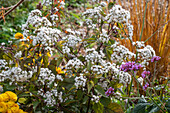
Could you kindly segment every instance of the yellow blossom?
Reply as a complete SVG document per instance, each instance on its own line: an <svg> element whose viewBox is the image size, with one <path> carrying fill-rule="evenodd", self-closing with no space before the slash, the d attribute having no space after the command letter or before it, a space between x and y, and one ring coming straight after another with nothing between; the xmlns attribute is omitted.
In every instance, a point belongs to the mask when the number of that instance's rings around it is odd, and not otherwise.
<svg viewBox="0 0 170 113"><path fill-rule="evenodd" d="M14 105L11 109L12 113L15 113L19 111L19 105L18 104L14 104Z"/></svg>
<svg viewBox="0 0 170 113"><path fill-rule="evenodd" d="M7 104L8 109L13 107L15 104L15 102L11 101L9 101L5 104Z"/></svg>
<svg viewBox="0 0 170 113"><path fill-rule="evenodd" d="M7 94L10 98L11 101L17 101L17 95L14 93L10 91L6 91L5 94Z"/></svg>
<svg viewBox="0 0 170 113"><path fill-rule="evenodd" d="M16 39L23 39L24 37L23 38L23 34L19 33L16 33L15 36Z"/></svg>
<svg viewBox="0 0 170 113"><path fill-rule="evenodd" d="M23 111L24 110L19 109L16 113L28 113Z"/></svg>
<svg viewBox="0 0 170 113"><path fill-rule="evenodd" d="M4 93L0 95L0 99L1 103L3 101L9 101L10 97L5 93Z"/></svg>
<svg viewBox="0 0 170 113"><path fill-rule="evenodd" d="M50 57L51 57L51 55L48 51L47 53L47 56Z"/></svg>
<svg viewBox="0 0 170 113"><path fill-rule="evenodd" d="M56 66L56 72L59 74L64 73L64 71L62 71L60 67L57 68Z"/></svg>
<svg viewBox="0 0 170 113"><path fill-rule="evenodd" d="M10 110L12 109L6 109L8 110L4 113L14 113Z"/></svg>
<svg viewBox="0 0 170 113"><path fill-rule="evenodd" d="M0 112L6 112L7 108L6 103L4 102L0 102Z"/></svg>

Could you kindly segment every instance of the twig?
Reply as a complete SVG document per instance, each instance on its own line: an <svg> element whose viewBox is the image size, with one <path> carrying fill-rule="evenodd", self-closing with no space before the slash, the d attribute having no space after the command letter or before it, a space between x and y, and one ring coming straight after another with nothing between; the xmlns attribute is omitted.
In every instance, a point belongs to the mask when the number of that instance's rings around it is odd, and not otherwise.
<svg viewBox="0 0 170 113"><path fill-rule="evenodd" d="M11 9L3 15L5 17L6 16L15 9L23 2L24 2L24 0L20 0L17 4L12 7L12 9ZM0 20L4 19L2 18L4 17L0 17Z"/></svg>

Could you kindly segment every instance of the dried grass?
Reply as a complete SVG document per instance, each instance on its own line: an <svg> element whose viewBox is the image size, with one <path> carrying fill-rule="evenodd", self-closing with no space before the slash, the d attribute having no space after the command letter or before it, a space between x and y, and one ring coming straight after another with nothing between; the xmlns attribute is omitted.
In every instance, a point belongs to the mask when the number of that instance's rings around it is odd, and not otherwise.
<svg viewBox="0 0 170 113"><path fill-rule="evenodd" d="M170 1L168 0L150 0L147 4L146 14L145 17L143 31L141 40L144 41L148 38L155 32L160 28L161 28L158 32L154 34L152 38L151 38L145 43L151 45L154 49L156 53L157 56L161 56L161 60L157 63L156 74L156 76L160 83L162 83L166 80L160 79L161 77L159 76L163 76L165 77L170 76L170 69L168 69L168 65L170 56L170 31L170 21L169 23L170 17L169 18L170 12ZM131 21L134 27L134 30L133 41L139 41L142 28L144 14L146 3L147 0L117 0L120 5L126 9L127 9L130 11L131 15ZM132 49L132 45L131 47L130 41L127 41L123 40L122 43L127 46L131 51ZM154 65L151 65L146 68L149 70L153 73L154 67ZM167 21L168 23L169 24L164 25Z"/></svg>

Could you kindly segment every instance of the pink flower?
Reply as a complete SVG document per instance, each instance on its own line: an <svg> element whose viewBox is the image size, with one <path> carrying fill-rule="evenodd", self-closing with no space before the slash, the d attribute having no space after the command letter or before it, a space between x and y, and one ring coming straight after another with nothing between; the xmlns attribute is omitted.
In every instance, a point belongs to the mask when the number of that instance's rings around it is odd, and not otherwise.
<svg viewBox="0 0 170 113"><path fill-rule="evenodd" d="M154 56L153 58L152 56L151 62L157 61L161 59L162 58L158 56Z"/></svg>

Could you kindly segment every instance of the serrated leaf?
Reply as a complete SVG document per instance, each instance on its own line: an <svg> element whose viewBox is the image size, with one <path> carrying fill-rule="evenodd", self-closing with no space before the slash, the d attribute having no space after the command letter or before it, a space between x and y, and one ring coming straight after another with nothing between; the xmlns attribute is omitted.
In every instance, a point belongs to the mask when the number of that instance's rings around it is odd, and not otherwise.
<svg viewBox="0 0 170 113"><path fill-rule="evenodd" d="M152 105L149 103L141 103L137 104L133 110L133 112L131 113L145 113L145 109L147 105Z"/></svg>
<svg viewBox="0 0 170 113"><path fill-rule="evenodd" d="M98 93L105 97L106 97L104 89L100 86L98 85L96 85L94 91L95 89L96 93Z"/></svg>

